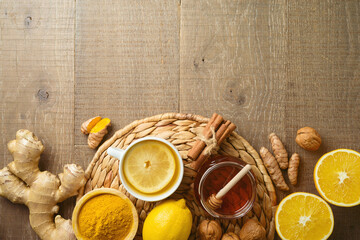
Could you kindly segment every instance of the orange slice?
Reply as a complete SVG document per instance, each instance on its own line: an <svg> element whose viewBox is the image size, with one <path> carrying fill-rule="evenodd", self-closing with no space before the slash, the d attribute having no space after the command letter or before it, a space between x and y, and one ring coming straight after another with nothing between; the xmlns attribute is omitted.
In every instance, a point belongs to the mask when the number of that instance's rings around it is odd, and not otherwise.
<svg viewBox="0 0 360 240"><path fill-rule="evenodd" d="M330 236L333 230L334 222L333 214L329 204L319 197L313 194L301 192L297 192L288 196L281 201L277 209L275 216L275 220L276 230L281 239L286 240L325 240Z"/></svg>
<svg viewBox="0 0 360 240"><path fill-rule="evenodd" d="M320 195L328 202L335 205L345 207L351 207L360 204L360 153L349 149L337 149L322 156L317 163L314 170L314 179L315 185Z"/></svg>

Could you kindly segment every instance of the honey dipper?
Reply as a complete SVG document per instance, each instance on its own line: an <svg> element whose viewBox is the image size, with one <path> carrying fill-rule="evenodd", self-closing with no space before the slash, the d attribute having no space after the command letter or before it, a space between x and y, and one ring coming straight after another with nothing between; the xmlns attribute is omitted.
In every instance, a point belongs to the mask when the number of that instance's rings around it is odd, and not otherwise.
<svg viewBox="0 0 360 240"><path fill-rule="evenodd" d="M235 186L242 178L244 176L251 170L251 166L252 165L248 164L240 171L216 194L217 195L213 194L209 197L207 201L210 208L214 210L215 210L221 207L222 201L223 196Z"/></svg>

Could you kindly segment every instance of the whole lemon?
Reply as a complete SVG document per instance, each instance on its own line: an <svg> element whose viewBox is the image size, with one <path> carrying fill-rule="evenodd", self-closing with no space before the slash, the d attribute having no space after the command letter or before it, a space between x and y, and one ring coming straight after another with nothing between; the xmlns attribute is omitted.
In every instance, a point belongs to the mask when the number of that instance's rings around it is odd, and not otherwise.
<svg viewBox="0 0 360 240"><path fill-rule="evenodd" d="M145 220L143 228L143 240L184 240L188 239L191 231L192 223L192 215L190 211L187 207L184 199L181 199L177 201L172 200L168 200L155 207L149 214Z"/></svg>

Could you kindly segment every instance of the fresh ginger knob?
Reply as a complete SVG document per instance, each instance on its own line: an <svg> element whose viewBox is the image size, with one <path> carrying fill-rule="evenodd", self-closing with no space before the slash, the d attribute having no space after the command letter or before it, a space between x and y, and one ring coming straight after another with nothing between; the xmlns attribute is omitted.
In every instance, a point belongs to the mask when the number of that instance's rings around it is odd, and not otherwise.
<svg viewBox="0 0 360 240"><path fill-rule="evenodd" d="M74 164L65 165L64 170L58 177L47 171L41 172L38 167L38 163L41 154L44 150L44 147L40 140L31 132L27 130L19 130L16 134L16 139L8 143L8 148L13 156L14 161L8 164L8 166L0 170L0 196L7 197L11 202L28 205L30 224L39 237L44 240L61 239L74 240L76 239L72 229L71 221L63 219L61 216L57 215L53 221L50 221L60 208L56 204L72 196L77 195L78 191L85 183L84 172L81 167Z"/></svg>

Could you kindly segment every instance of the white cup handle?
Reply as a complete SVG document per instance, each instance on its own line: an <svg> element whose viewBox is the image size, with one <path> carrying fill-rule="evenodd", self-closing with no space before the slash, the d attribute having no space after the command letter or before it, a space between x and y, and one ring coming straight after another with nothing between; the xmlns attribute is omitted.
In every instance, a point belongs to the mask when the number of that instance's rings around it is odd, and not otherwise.
<svg viewBox="0 0 360 240"><path fill-rule="evenodd" d="M125 150L113 147L109 147L107 150L107 154L120 160L121 160L124 154Z"/></svg>

